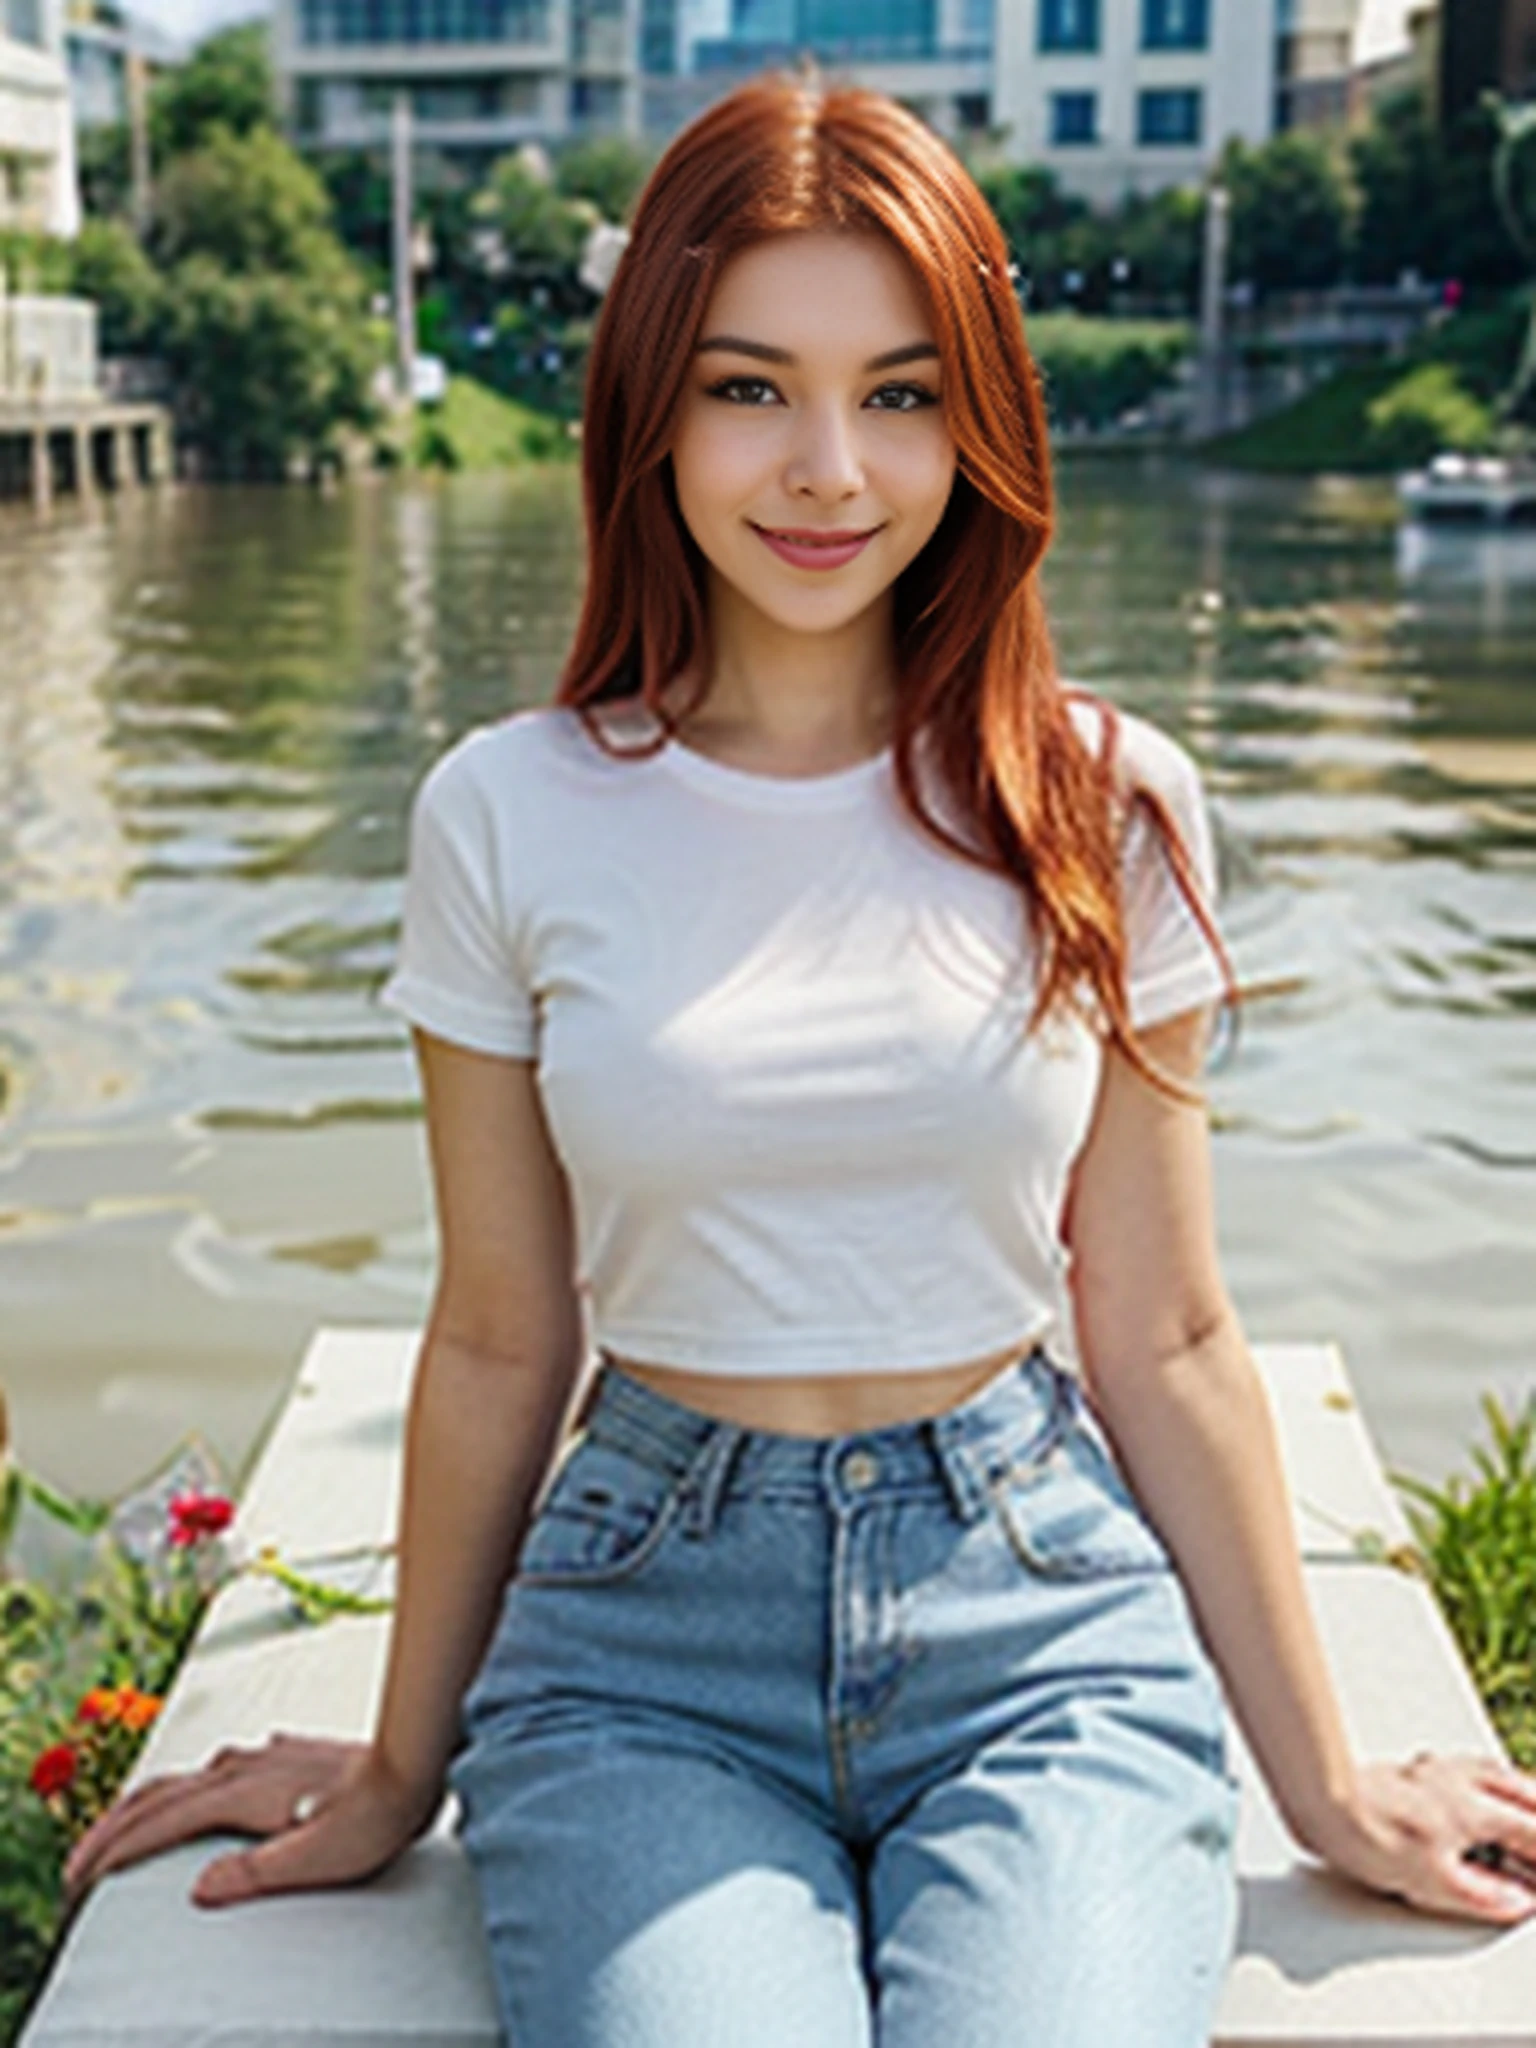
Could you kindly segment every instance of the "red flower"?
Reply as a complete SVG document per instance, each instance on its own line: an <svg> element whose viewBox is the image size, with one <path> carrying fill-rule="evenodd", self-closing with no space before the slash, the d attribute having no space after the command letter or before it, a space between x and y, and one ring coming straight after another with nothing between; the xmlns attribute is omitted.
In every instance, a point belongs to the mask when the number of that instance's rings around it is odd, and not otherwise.
<svg viewBox="0 0 1536 2048"><path fill-rule="evenodd" d="M173 1545L186 1546L219 1533L229 1525L234 1515L234 1504L224 1496L189 1493L172 1497L170 1504L172 1525L168 1539Z"/></svg>
<svg viewBox="0 0 1536 2048"><path fill-rule="evenodd" d="M77 1764L76 1751L68 1744L61 1743L50 1747L41 1753L33 1764L30 1776L31 1786L40 1796L46 1798L67 1788L75 1779Z"/></svg>

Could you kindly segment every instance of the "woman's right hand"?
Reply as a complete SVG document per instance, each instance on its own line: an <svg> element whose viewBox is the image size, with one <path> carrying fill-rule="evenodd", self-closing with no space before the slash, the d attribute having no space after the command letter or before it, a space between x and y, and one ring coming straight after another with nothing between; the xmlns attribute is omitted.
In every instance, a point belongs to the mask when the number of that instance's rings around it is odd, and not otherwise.
<svg viewBox="0 0 1536 2048"><path fill-rule="evenodd" d="M64 1865L66 1903L71 1909L95 1878L200 1835L227 1830L266 1837L259 1845L217 1858L201 1870L190 1895L195 1904L219 1907L271 1892L344 1885L362 1880L384 1868L429 1825L441 1803L441 1790L428 1794L399 1782L370 1744L276 1733L263 1748L222 1747L199 1769L151 1778L108 1808L77 1840ZM300 1793L313 1795L312 1817L295 1824L291 1811Z"/></svg>

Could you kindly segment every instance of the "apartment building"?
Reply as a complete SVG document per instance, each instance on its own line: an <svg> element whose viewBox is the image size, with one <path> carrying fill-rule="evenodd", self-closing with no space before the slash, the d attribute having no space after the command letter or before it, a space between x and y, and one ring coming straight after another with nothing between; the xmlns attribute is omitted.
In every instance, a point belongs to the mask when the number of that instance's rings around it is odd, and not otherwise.
<svg viewBox="0 0 1536 2048"><path fill-rule="evenodd" d="M62 15L58 0L0 0L0 226L70 236L78 231L80 216L73 118L63 48Z"/></svg>
<svg viewBox="0 0 1536 2048"><path fill-rule="evenodd" d="M1354 0L274 0L274 44L292 129L301 145L382 145L396 91L410 94L419 144L491 155L523 142L604 129L663 138L741 78L814 52L825 70L893 94L952 137L990 135L1006 157L1051 167L1065 188L1107 205L1126 193L1197 181L1231 134L1258 143L1274 131L1280 7L1314 13Z"/></svg>
<svg viewBox="0 0 1536 2048"><path fill-rule="evenodd" d="M640 125L640 57L642 0L274 0L272 47L289 126L300 145L323 147L384 146L395 96L404 91L411 106L416 143L468 157L494 157L529 140L553 141L589 131L637 133Z"/></svg>
<svg viewBox="0 0 1536 2048"><path fill-rule="evenodd" d="M1273 133L1278 31L1277 0L998 0L993 122L1006 129L1005 153L1014 160L1036 162L1056 173L1063 186L1098 205L1111 205L1127 192L1151 192L1172 184L1198 184L1230 136L1258 144Z"/></svg>

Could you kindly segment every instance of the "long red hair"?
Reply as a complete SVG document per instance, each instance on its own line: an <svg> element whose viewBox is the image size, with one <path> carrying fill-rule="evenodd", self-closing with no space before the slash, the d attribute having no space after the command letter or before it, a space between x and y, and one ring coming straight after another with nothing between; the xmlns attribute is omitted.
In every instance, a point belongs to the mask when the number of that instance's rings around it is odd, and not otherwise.
<svg viewBox="0 0 1536 2048"><path fill-rule="evenodd" d="M893 591L898 668L892 755L901 798L919 825L957 853L1017 882L1042 965L1030 1027L1085 984L1097 998L1106 1031L1149 1081L1186 1095L1146 1060L1129 1018L1118 840L1133 803L1150 811L1178 883L1220 961L1231 1002L1233 974L1173 818L1154 790L1120 786L1114 708L1101 702L1103 744L1090 751L1070 720L1037 577L1055 522L1046 413L998 223L961 162L921 120L881 93L822 83L814 74L755 78L716 102L675 136L646 183L596 327L589 367L582 442L589 571L584 602L557 695L609 749L594 707L638 696L667 737L698 703L669 711L662 692L709 673L705 563L678 510L668 458L671 428L713 285L734 254L773 234L810 230L874 230L890 238L911 264L930 306L958 472L942 522ZM958 834L927 806L913 756L922 731L964 829Z"/></svg>

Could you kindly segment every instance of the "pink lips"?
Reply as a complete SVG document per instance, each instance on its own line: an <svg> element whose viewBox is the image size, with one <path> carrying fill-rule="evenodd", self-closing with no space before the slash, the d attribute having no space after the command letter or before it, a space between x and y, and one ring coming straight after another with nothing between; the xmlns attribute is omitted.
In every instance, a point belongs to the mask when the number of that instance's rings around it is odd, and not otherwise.
<svg viewBox="0 0 1536 2048"><path fill-rule="evenodd" d="M754 525L754 530L779 557L799 568L828 569L843 565L855 557L879 529L821 534L813 529L769 529Z"/></svg>

